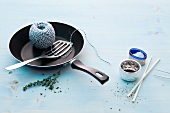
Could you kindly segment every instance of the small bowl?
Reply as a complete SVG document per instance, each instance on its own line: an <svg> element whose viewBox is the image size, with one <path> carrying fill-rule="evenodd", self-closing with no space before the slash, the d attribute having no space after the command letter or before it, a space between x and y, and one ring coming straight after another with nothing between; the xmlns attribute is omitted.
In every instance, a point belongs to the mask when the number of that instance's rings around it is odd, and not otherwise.
<svg viewBox="0 0 170 113"><path fill-rule="evenodd" d="M140 63L141 66L144 66L145 64L145 60L146 62L147 55L143 50L136 48L131 48L129 51L129 59L131 59L135 60ZM142 58L141 56L142 54ZM138 53L139 53L139 54L138 55Z"/></svg>
<svg viewBox="0 0 170 113"><path fill-rule="evenodd" d="M139 77L141 69L141 65L136 61L131 59L127 59L125 60L124 60L120 63L119 68L119 73L121 78L126 81L134 81ZM133 65L137 68L139 68L135 70L137 71L128 71L123 69L123 64L126 64L124 63L129 63L127 64L131 63L130 66L132 64Z"/></svg>

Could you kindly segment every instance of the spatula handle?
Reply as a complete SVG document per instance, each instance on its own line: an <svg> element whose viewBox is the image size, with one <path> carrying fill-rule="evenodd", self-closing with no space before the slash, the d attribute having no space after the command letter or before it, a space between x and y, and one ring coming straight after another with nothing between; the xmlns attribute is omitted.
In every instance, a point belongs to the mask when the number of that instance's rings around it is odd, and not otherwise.
<svg viewBox="0 0 170 113"><path fill-rule="evenodd" d="M91 67L85 65L79 60L74 60L71 64L71 66L73 69L77 69L85 72L91 75L101 83L102 85L109 80L109 76L108 76L104 73L98 70Z"/></svg>
<svg viewBox="0 0 170 113"><path fill-rule="evenodd" d="M41 58L42 57L35 57L37 58L30 59L16 64L9 66L4 69L8 70L13 70L23 66L29 63Z"/></svg>

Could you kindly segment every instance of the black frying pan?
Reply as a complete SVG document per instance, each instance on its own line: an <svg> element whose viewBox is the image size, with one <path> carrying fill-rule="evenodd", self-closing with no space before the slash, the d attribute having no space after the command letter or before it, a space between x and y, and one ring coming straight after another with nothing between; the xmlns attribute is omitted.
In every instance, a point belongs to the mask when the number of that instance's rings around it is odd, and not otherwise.
<svg viewBox="0 0 170 113"><path fill-rule="evenodd" d="M70 63L72 68L75 69L81 70L88 73L98 80L101 84L103 84L109 80L109 77L104 73L96 69L89 67L85 65L79 60L74 59L79 55L79 54L84 46L84 38L80 31L79 30L75 31L76 29L70 25L58 22L48 22L54 27L56 36L56 40L60 39L61 40L65 40L70 41L70 39L71 33L75 32L74 33L71 40L73 44L72 50L70 54L65 57L61 57L56 59L40 59L32 62L28 64L30 66L42 68L57 66L62 65L68 63ZM10 51L15 58L20 61L22 61L30 59L40 55L43 50L41 50L34 48L30 42L29 37L29 30L31 25L29 25L25 27L16 32L12 37L10 41L9 46Z"/></svg>

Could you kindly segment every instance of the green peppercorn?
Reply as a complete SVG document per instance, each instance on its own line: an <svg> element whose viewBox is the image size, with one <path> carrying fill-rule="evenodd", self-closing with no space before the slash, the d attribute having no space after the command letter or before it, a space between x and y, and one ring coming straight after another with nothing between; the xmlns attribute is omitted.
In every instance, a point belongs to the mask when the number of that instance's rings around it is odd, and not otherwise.
<svg viewBox="0 0 170 113"><path fill-rule="evenodd" d="M23 87L23 91L26 91L27 87Z"/></svg>
<svg viewBox="0 0 170 113"><path fill-rule="evenodd" d="M50 81L46 83L45 86L48 87L49 86L51 82Z"/></svg>
<svg viewBox="0 0 170 113"><path fill-rule="evenodd" d="M29 87L30 87L34 84L31 83L29 83Z"/></svg>
<svg viewBox="0 0 170 113"><path fill-rule="evenodd" d="M57 77L56 77L52 80L57 81Z"/></svg>
<svg viewBox="0 0 170 113"><path fill-rule="evenodd" d="M35 83L34 81L33 86L36 86L36 82Z"/></svg>
<svg viewBox="0 0 170 113"><path fill-rule="evenodd" d="M58 71L57 74L60 75L60 71Z"/></svg>
<svg viewBox="0 0 170 113"><path fill-rule="evenodd" d="M50 85L49 89L52 90L53 90L54 86Z"/></svg>
<svg viewBox="0 0 170 113"><path fill-rule="evenodd" d="M53 81L52 84L54 85L56 82L57 81Z"/></svg>

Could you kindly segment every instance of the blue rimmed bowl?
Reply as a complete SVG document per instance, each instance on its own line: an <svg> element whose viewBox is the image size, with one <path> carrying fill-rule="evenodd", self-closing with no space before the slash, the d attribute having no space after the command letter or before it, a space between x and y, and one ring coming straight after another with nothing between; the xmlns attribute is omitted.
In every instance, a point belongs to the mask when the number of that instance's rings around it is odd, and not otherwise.
<svg viewBox="0 0 170 113"><path fill-rule="evenodd" d="M142 50L137 48L131 48L129 51L129 59L131 59L135 60L140 63L141 66L145 65L145 62L147 58L147 54Z"/></svg>

